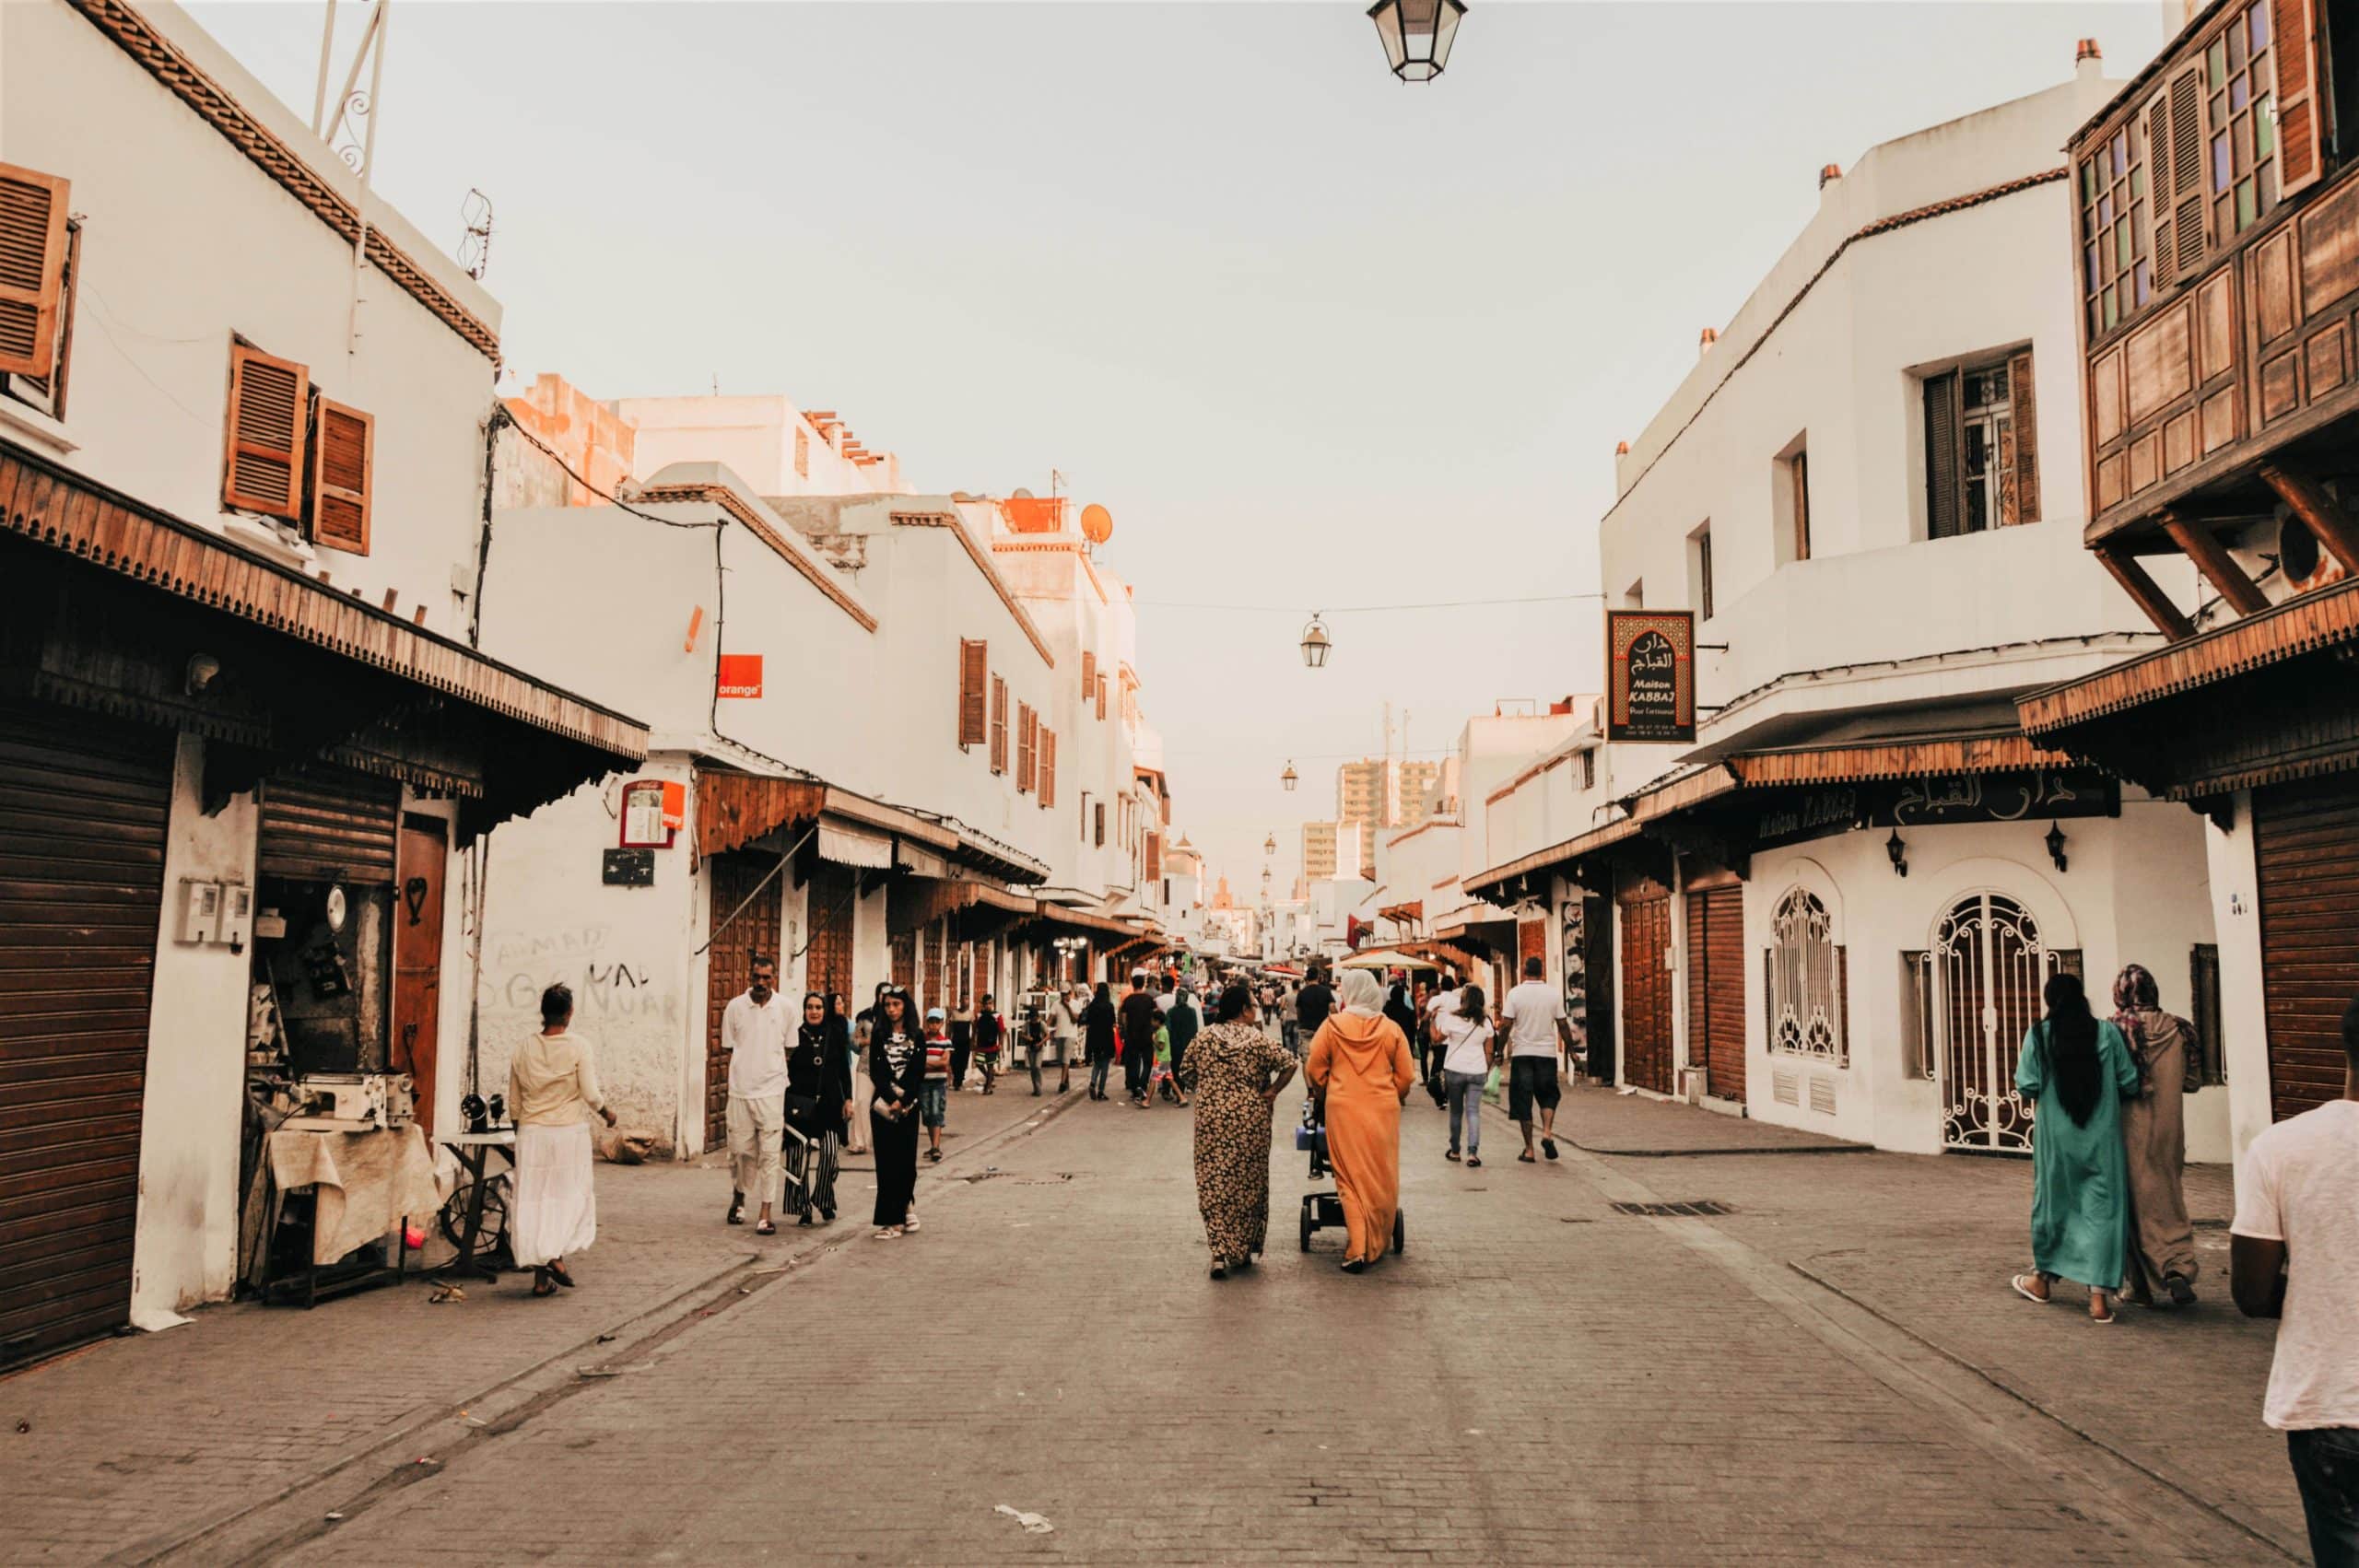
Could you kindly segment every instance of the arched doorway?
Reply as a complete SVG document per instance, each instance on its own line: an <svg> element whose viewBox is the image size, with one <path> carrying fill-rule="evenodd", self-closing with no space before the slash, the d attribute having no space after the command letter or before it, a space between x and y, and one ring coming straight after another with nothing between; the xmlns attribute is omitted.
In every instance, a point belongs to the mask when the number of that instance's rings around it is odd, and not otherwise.
<svg viewBox="0 0 2359 1568"><path fill-rule="evenodd" d="M1949 908L1935 930L1930 958L1934 992L1932 1012L1943 1093L1943 1141L1947 1147L1985 1152L2028 1153L2033 1112L2015 1091L2014 1077L2023 1037L2041 1015L2043 984L2062 957L2045 947L2036 922L2021 902L2008 895L1985 890L1966 895Z"/></svg>

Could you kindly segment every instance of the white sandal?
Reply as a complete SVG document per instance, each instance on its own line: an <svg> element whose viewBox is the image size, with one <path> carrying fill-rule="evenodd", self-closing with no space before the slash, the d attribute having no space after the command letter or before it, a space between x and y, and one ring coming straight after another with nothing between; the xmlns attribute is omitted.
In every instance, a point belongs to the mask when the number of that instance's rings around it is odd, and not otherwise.
<svg viewBox="0 0 2359 1568"><path fill-rule="evenodd" d="M902 1227L887 1226L877 1229L873 1235L872 1239L882 1240L898 1239L903 1234Z"/></svg>
<svg viewBox="0 0 2359 1568"><path fill-rule="evenodd" d="M2015 1293L2031 1302L2040 1305L2050 1305L2053 1301L2052 1290L2048 1295L2035 1294L2026 1282L2037 1280L2037 1275L2018 1274L2012 1277L2011 1283Z"/></svg>

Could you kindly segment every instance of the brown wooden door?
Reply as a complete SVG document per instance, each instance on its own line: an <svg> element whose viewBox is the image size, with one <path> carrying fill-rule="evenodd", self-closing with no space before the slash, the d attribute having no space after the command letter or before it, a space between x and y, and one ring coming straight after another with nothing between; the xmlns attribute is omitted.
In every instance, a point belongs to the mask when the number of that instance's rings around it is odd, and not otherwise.
<svg viewBox="0 0 2359 1568"><path fill-rule="evenodd" d="M856 1013L863 1003L852 996L852 934L854 872L827 861L817 864L806 886L806 921L809 930L805 972L808 989L843 995L848 1014Z"/></svg>
<svg viewBox="0 0 2359 1568"><path fill-rule="evenodd" d="M1672 1089L1672 1036L1670 978L1664 961L1670 943L1670 900L1668 888L1649 882L1622 895L1623 930L1622 997L1625 1057L1624 1082L1668 1094Z"/></svg>
<svg viewBox="0 0 2359 1568"><path fill-rule="evenodd" d="M131 730L87 717L0 708L0 1366L107 1333L128 1321L138 1187L140 1131L155 953L162 917L165 844L171 791L173 741L169 732Z"/></svg>
<svg viewBox="0 0 2359 1568"><path fill-rule="evenodd" d="M1742 1103L1745 1094L1745 1005L1742 885L1731 881L1724 884L1689 889L1685 895L1689 1065L1705 1067L1708 1093Z"/></svg>
<svg viewBox="0 0 2359 1568"><path fill-rule="evenodd" d="M438 818L408 814L401 823L397 891L394 910L392 1070L412 1075L417 1121L430 1138L433 1133L444 902L448 853L447 825Z"/></svg>
<svg viewBox="0 0 2359 1568"><path fill-rule="evenodd" d="M710 860L710 928L718 928L708 954L708 1031L705 1081L705 1148L713 1150L725 1144L728 1060L722 1047L722 1023L727 1003L746 989L750 982L750 959L756 952L774 959L782 920L782 873L770 876L779 862L766 855L732 853Z"/></svg>
<svg viewBox="0 0 2359 1568"><path fill-rule="evenodd" d="M2267 1036L2273 1117L2283 1119L2341 1095L2346 1068L2339 1036L2341 1013L2359 993L2359 778L2346 776L2256 790L2253 803Z"/></svg>

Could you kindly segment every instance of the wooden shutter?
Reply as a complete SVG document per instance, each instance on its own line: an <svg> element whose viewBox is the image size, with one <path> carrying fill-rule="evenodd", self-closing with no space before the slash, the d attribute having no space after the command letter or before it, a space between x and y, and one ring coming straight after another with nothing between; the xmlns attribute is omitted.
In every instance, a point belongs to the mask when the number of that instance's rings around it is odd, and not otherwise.
<svg viewBox="0 0 2359 1568"><path fill-rule="evenodd" d="M959 687L957 743L962 749L984 743L988 737L987 695L988 673L988 644L985 640L961 638L959 646Z"/></svg>
<svg viewBox="0 0 2359 1568"><path fill-rule="evenodd" d="M311 434L313 476L311 501L312 540L358 555L369 555L373 468L373 416L322 397L316 400Z"/></svg>
<svg viewBox="0 0 2359 1568"><path fill-rule="evenodd" d="M304 416L309 399L308 371L302 365L268 356L243 344L233 344L226 435L226 456L223 503L227 509L248 510L293 521L300 520L301 499L299 475L302 474L305 451Z"/></svg>
<svg viewBox="0 0 2359 1568"><path fill-rule="evenodd" d="M1039 790L1039 804L1044 810L1055 804L1057 739L1055 731L1044 728L1042 731Z"/></svg>
<svg viewBox="0 0 2359 1568"><path fill-rule="evenodd" d="M2150 178L2148 206L2151 238L2149 250L2154 289L2158 294L2173 276L2173 204L2169 198L2172 165L2168 89L2157 93L2145 111L2145 163Z"/></svg>
<svg viewBox="0 0 2359 1568"><path fill-rule="evenodd" d="M2268 1069L2272 1118L2280 1120L2335 1098L2342 1092L2346 1065L2340 1036L2341 1012L2359 988L2359 776L2346 774L2255 790L2252 806Z"/></svg>
<svg viewBox="0 0 2359 1568"><path fill-rule="evenodd" d="M994 774L1004 774L1007 769L1007 692L1004 678L992 677L991 681L990 730L990 771Z"/></svg>
<svg viewBox="0 0 2359 1568"><path fill-rule="evenodd" d="M1081 681L1083 699L1085 705L1092 700L1096 685L1096 670L1097 657L1094 650L1083 650L1081 668Z"/></svg>
<svg viewBox="0 0 2359 1568"><path fill-rule="evenodd" d="M2169 168L2173 198L2174 275L2185 277L2199 268L2206 250L2208 201L2205 191L2201 94L2196 70L2189 69L2174 79L2169 89L2171 133ZM2163 187L2161 165L2150 148L2150 160L2155 161L2154 199L2159 202Z"/></svg>
<svg viewBox="0 0 2359 1568"><path fill-rule="evenodd" d="M1106 841L1106 808L1103 802L1099 802L1095 804L1094 814L1094 842L1096 847L1103 847Z"/></svg>
<svg viewBox="0 0 2359 1568"><path fill-rule="evenodd" d="M1036 714L1029 705L1019 704L1017 725L1017 765L1015 784L1019 793L1031 792L1036 782L1037 742Z"/></svg>
<svg viewBox="0 0 2359 1568"><path fill-rule="evenodd" d="M2008 376L2011 404L2010 425L2012 442L2012 509L2001 521L2007 523L2031 523L2040 521L2040 506L2033 355L2027 348L2008 360Z"/></svg>
<svg viewBox="0 0 2359 1568"><path fill-rule="evenodd" d="M1792 505L1794 526L1794 558L1799 561L1811 559L1811 538L1807 451L1798 451L1791 461Z"/></svg>
<svg viewBox="0 0 2359 1568"><path fill-rule="evenodd" d="M1954 370L1924 379L1925 442L1929 537L1941 538L1958 534L1961 524L1961 391L1958 372Z"/></svg>
<svg viewBox="0 0 2359 1568"><path fill-rule="evenodd" d="M2277 134L2281 195L2290 195L2317 182L2322 174L2323 122L2318 101L2316 39L2317 24L2315 0L2271 0L2271 22L2275 58Z"/></svg>
<svg viewBox="0 0 2359 1568"><path fill-rule="evenodd" d="M70 184L66 180L11 165L0 164L0 370L42 379L53 369L68 247L67 228Z"/></svg>
<svg viewBox="0 0 2359 1568"><path fill-rule="evenodd" d="M1101 673L1096 680L1096 716L1101 721L1107 718L1108 699L1108 682Z"/></svg>
<svg viewBox="0 0 2359 1568"><path fill-rule="evenodd" d="M1144 878L1150 883L1162 880L1161 834L1150 831L1144 837Z"/></svg>

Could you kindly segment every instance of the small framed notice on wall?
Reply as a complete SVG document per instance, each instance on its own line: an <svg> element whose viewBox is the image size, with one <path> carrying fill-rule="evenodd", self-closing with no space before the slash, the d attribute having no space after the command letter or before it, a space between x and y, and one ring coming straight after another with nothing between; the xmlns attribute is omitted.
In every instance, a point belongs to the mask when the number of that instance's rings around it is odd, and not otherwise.
<svg viewBox="0 0 2359 1568"><path fill-rule="evenodd" d="M685 820L685 786L676 782L643 778L624 784L622 794L620 848L670 848Z"/></svg>

